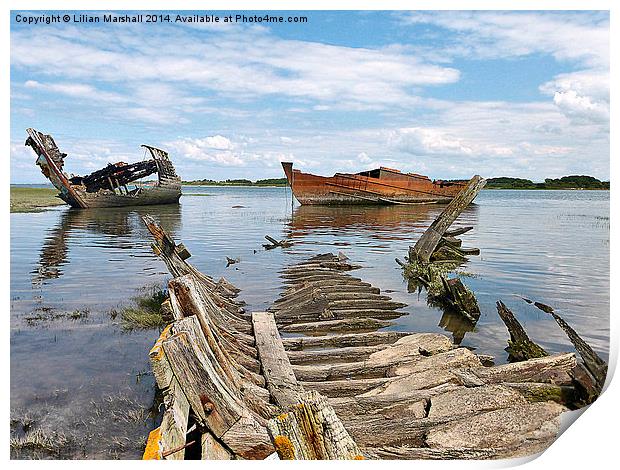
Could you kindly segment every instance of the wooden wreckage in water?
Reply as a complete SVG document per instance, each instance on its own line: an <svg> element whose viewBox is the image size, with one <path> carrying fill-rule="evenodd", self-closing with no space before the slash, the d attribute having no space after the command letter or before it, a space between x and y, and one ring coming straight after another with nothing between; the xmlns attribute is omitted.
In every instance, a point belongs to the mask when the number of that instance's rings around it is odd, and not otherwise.
<svg viewBox="0 0 620 470"><path fill-rule="evenodd" d="M58 196L74 208L116 207L178 203L181 193L181 181L165 151L148 145L142 145L149 153L151 158L131 164L120 162L111 164L86 176L69 176L63 171L66 154L60 151L53 138L30 127L27 131L29 136L24 144L33 149L37 156L36 164L59 192ZM159 177L155 183L135 184L139 180L155 174ZM127 186L132 184L136 185L132 190Z"/></svg>
<svg viewBox="0 0 620 470"><path fill-rule="evenodd" d="M376 287L349 273L356 268L343 254L321 254L286 269L280 274L287 288L266 312L246 312L237 297L239 290L223 279L216 281L188 264L189 253L167 235L151 217L143 218L155 241L152 248L164 261L173 277L168 284L169 299L163 304L175 319L162 333L149 355L158 387L163 390L165 408L161 426L150 433L144 459L488 459L524 456L542 451L552 443L558 433L561 413L575 406L577 358L574 353L556 354L495 366L486 357L454 344L446 335L381 330L403 314L404 304L393 301Z"/></svg>

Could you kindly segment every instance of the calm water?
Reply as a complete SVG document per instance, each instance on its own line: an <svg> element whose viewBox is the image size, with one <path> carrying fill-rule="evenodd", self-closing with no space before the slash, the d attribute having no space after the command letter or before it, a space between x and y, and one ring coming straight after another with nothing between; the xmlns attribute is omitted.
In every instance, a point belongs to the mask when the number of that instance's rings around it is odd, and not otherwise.
<svg viewBox="0 0 620 470"><path fill-rule="evenodd" d="M109 312L127 304L147 286L163 285L168 277L165 267L151 252L149 237L138 216L149 213L190 249L193 265L216 278L222 275L242 289L241 297L252 311L266 309L282 290L277 271L316 253L341 251L362 268L356 274L409 305L394 327L399 330L444 332L477 352L494 355L498 363L505 362L507 333L496 312L495 302L501 298L522 322L533 340L551 352L572 351L571 345L551 317L516 297L520 295L551 305L606 359L609 341L609 191L483 191L456 223L475 225L475 229L463 236L464 246L481 248L481 256L473 257L464 269L472 275L463 279L479 299L482 316L473 332L456 319L428 306L424 294L410 293L393 258L406 256L407 250L441 210L442 206L349 207L331 208L291 206L290 190L286 188L185 187L180 206L74 211L65 208L30 214L11 214L11 409L14 420L13 435L22 435L24 421L47 432L58 430L68 438L62 457L111 458L139 458L146 434L157 424L157 404L146 353L158 335L158 330L125 331ZM261 245L265 234L294 241L292 248L263 251ZM242 259L240 263L227 268L225 256ZM65 314L77 310L83 313L73 320Z"/></svg>

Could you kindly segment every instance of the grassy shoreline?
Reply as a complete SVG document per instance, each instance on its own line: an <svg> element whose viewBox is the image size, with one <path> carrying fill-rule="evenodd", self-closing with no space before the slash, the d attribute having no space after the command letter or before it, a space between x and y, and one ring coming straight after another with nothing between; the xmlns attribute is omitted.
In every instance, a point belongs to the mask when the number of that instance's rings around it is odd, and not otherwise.
<svg viewBox="0 0 620 470"><path fill-rule="evenodd" d="M17 213L39 212L51 207L67 204L57 197L58 191L54 188L26 187L19 187L11 186L10 191L10 213Z"/></svg>

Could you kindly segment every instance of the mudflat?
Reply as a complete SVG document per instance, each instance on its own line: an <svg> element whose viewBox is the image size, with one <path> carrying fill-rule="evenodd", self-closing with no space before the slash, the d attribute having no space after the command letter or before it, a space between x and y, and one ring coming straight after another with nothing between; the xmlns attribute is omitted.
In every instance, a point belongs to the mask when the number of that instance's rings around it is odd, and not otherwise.
<svg viewBox="0 0 620 470"><path fill-rule="evenodd" d="M11 187L10 196L10 212L39 212L50 206L56 206L65 204L64 201L57 197L58 191L53 188L19 187Z"/></svg>

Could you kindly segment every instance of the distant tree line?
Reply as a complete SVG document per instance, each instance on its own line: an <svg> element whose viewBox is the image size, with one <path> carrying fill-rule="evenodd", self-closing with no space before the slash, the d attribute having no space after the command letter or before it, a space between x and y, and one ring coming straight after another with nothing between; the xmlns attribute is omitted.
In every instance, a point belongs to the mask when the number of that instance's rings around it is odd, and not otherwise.
<svg viewBox="0 0 620 470"><path fill-rule="evenodd" d="M593 189L606 190L610 189L610 181L601 181L593 177L584 175L572 175L563 177L556 179L548 178L542 183L536 183L528 179L504 177L488 178L486 186L487 189Z"/></svg>
<svg viewBox="0 0 620 470"><path fill-rule="evenodd" d="M287 178L269 178L255 181L256 182L246 179L227 179L223 181L217 181L209 179L205 179L189 181L183 181L184 184L193 185L197 185L238 186L283 186L287 185Z"/></svg>

